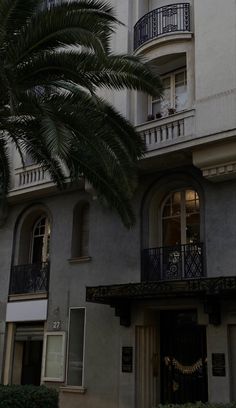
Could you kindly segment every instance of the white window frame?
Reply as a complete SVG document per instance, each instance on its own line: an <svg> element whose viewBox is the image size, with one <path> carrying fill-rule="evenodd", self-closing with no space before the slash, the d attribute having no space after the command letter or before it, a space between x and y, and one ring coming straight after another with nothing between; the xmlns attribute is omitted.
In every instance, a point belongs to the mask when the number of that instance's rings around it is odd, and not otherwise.
<svg viewBox="0 0 236 408"><path fill-rule="evenodd" d="M66 333L62 331L55 331L53 332L46 332L44 335L43 351L42 362L42 381L49 382L64 382L65 376L65 365L66 345ZM46 362L47 350L47 346L48 342L47 340L49 336L60 336L62 337L62 341L61 346L62 344L61 351L63 365L62 368L62 376L60 377L49 377L45 376Z"/></svg>
<svg viewBox="0 0 236 408"><path fill-rule="evenodd" d="M170 78L170 109L176 109L175 106L175 76L181 73L185 73L186 82L187 88L188 86L187 70L186 66L182 68L181 68L164 75L161 75L161 79L164 80L167 78ZM148 106L148 110L149 114L153 115L153 110L152 106L154 102L155 103L161 100L161 98L154 99L154 97L150 96L149 95ZM185 109L181 110L176 112L179 112L185 110Z"/></svg>
<svg viewBox="0 0 236 408"><path fill-rule="evenodd" d="M84 371L85 351L85 347L86 327L86 307L82 306L80 307L70 307L69 310L68 329L67 351L66 360L66 386L80 389L84 388ZM82 363L83 361L82 378L82 384L80 385L73 386L69 384L68 383L68 377L69 357L69 346L70 340L69 342L70 334L70 326L71 314L71 310L75 310L76 309L84 309L84 329L83 350L83 358Z"/></svg>

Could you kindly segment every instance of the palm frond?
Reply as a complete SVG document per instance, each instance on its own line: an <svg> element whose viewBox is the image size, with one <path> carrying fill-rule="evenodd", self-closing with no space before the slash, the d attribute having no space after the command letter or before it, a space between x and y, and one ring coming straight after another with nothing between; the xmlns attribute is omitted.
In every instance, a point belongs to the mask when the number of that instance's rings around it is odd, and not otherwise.
<svg viewBox="0 0 236 408"><path fill-rule="evenodd" d="M111 36L118 22L110 5L102 0L80 0L64 1L48 6L45 0L0 0L0 55L1 59L0 76L0 194L6 194L9 188L9 163L7 148L9 141L13 142L22 159L26 152L49 173L52 179L60 189L64 187L66 176L70 174L71 182L77 182L83 176L93 185L102 201L106 201L111 208L116 210L127 227L134 224L134 216L130 201L137 184L137 162L143 156L145 149L144 142L129 122L109 103L97 95L97 89L104 88L119 90L124 89L139 90L155 96L162 93L162 86L156 69L148 62L139 57L124 55L113 55L110 51L110 42Z"/></svg>

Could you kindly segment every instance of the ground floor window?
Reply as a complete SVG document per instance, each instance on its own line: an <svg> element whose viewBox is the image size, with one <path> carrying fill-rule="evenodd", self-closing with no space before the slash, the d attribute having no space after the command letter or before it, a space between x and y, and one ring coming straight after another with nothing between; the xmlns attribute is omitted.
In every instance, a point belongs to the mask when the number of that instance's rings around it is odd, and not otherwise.
<svg viewBox="0 0 236 408"><path fill-rule="evenodd" d="M83 386L83 377L84 355L84 339L85 317L85 308L71 308L70 311L69 327L68 350L67 376L67 385L76 386Z"/></svg>
<svg viewBox="0 0 236 408"><path fill-rule="evenodd" d="M45 335L44 345L43 368L43 381L64 381L64 372L65 350L65 332L47 332Z"/></svg>

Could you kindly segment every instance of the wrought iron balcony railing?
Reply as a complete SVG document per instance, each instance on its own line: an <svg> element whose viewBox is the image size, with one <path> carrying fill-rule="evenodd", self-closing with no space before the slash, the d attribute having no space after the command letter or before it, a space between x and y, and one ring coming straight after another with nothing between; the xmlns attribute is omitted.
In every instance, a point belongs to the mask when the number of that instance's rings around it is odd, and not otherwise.
<svg viewBox="0 0 236 408"><path fill-rule="evenodd" d="M35 264L17 265L12 267L11 272L11 276L9 293L10 295L15 294L24 294L33 293L48 292L49 280L49 262L39 264Z"/></svg>
<svg viewBox="0 0 236 408"><path fill-rule="evenodd" d="M134 29L134 50L146 42L153 39L170 33L181 32L190 32L190 3L177 3L158 8L150 12L145 15L135 24Z"/></svg>
<svg viewBox="0 0 236 408"><path fill-rule="evenodd" d="M203 258L203 243L195 243L193 244L180 245L172 247L164 247L144 249L142 252L142 262L141 277L142 281L176 280L194 279L204 277Z"/></svg>

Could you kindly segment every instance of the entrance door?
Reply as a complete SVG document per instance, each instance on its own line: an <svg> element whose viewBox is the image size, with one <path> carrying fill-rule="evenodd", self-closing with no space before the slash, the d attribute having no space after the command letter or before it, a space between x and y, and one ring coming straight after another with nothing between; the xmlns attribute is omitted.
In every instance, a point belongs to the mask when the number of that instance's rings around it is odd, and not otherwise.
<svg viewBox="0 0 236 408"><path fill-rule="evenodd" d="M206 339L205 326L197 326L197 315L195 311L190 310L188 311L162 311L161 316L161 402L165 404L168 403L182 403L200 401L207 402L207 380L206 357Z"/></svg>
<svg viewBox="0 0 236 408"><path fill-rule="evenodd" d="M41 372L42 354L42 350L43 342L39 340L37 341L27 341L23 342L23 358L22 363L21 384L24 385L29 384L36 385L40 385Z"/></svg>
<svg viewBox="0 0 236 408"><path fill-rule="evenodd" d="M16 327L14 343L13 365L12 368L12 383L17 384L26 385L24 384L40 385L41 375L42 356L43 340L44 327L42 325L31 323L26 324L17 324Z"/></svg>

